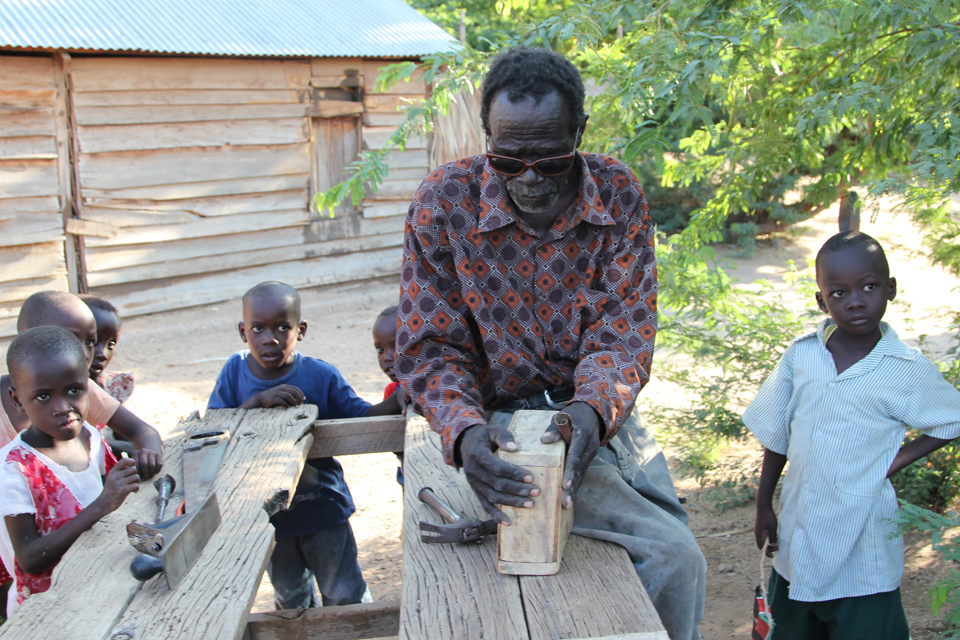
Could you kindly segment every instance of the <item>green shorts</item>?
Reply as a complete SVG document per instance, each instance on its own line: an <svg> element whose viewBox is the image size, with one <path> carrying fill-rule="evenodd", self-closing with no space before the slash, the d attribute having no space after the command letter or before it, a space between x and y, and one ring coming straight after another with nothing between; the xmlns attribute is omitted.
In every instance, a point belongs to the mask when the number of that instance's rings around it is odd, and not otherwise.
<svg viewBox="0 0 960 640"><path fill-rule="evenodd" d="M768 595L771 612L775 625L771 640L909 640L910 634L901 599L900 589L876 594L817 602L790 601L788 593L789 582L773 570L769 582Z"/></svg>

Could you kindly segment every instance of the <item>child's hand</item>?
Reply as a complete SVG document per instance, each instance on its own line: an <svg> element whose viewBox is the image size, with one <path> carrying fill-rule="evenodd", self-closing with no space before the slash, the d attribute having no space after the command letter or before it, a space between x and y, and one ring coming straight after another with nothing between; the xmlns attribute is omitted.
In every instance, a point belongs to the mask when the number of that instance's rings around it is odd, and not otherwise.
<svg viewBox="0 0 960 640"><path fill-rule="evenodd" d="M137 449L132 456L136 464L136 470L140 477L145 478L150 478L156 475L163 468L163 458L161 453L148 449Z"/></svg>
<svg viewBox="0 0 960 640"><path fill-rule="evenodd" d="M136 470L136 463L131 459L125 458L118 461L106 477L103 490L98 498L105 513L113 512L120 507L128 495L139 490L139 477Z"/></svg>
<svg viewBox="0 0 960 640"><path fill-rule="evenodd" d="M394 395L399 406L400 410L400 414L406 416L407 414L407 408L411 405L411 400L402 384L395 390Z"/></svg>
<svg viewBox="0 0 960 640"><path fill-rule="evenodd" d="M305 397L302 391L294 385L280 385L279 386L260 392L241 405L241 408L249 409L251 408L288 407L299 406L304 403Z"/></svg>
<svg viewBox="0 0 960 640"><path fill-rule="evenodd" d="M769 540L769 544L767 548L767 557L773 557L773 553L778 550L778 540L777 536L778 522L776 514L772 508L763 508L758 506L755 524L755 535L758 548L762 549L766 541Z"/></svg>

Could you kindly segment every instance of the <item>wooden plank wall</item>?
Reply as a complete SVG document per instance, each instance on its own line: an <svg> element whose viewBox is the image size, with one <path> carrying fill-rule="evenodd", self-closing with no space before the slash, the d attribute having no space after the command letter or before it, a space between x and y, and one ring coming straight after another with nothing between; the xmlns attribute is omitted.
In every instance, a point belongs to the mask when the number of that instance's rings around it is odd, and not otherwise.
<svg viewBox="0 0 960 640"><path fill-rule="evenodd" d="M49 56L22 56L0 55L0 335L13 335L20 303L37 289L68 289L62 211L64 206L61 181L58 164L58 132L57 128L58 94L53 59ZM65 117L64 106L59 104L59 116ZM62 152L66 154L66 145L61 145Z"/></svg>
<svg viewBox="0 0 960 640"><path fill-rule="evenodd" d="M116 236L86 238L87 280L92 292L112 300L124 315L138 315L236 298L259 281L278 278L299 288L399 273L403 218L395 216L381 220L367 219L359 212L330 217L308 209L314 177L325 159L316 157L313 116L358 114L363 104L348 104L360 81L359 73L347 74L346 69L363 70L363 60L336 59L340 73L306 60L253 60L190 58L87 58L73 59L74 101L78 126L81 217L115 227ZM338 78L333 89L316 88L331 83L330 77Z"/></svg>
<svg viewBox="0 0 960 640"><path fill-rule="evenodd" d="M401 82L378 94L374 89L379 69L392 62L388 60L364 60L364 107L362 139L364 149L381 149L403 118L397 109L404 105L404 99L422 99L427 94L428 88L416 73L409 82ZM364 216L374 218L405 215L412 199L421 183L430 171L427 139L419 138L408 141L405 152L395 151L389 155L390 172L376 194L368 192L364 205Z"/></svg>

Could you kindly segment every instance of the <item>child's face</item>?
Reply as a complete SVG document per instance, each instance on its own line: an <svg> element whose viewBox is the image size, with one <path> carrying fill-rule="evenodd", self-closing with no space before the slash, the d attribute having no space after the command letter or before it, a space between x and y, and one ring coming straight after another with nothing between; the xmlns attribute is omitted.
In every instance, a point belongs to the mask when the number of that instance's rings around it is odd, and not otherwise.
<svg viewBox="0 0 960 640"><path fill-rule="evenodd" d="M89 375L91 379L97 380L110 363L114 354L114 350L119 338L121 326L120 318L115 313L101 309L91 309L95 318L97 339L95 344L93 360L89 370Z"/></svg>
<svg viewBox="0 0 960 640"><path fill-rule="evenodd" d="M78 437L88 410L88 365L75 354L63 353L53 358L32 358L22 367L17 379L11 381L10 396L15 406L26 413L33 427L54 440L66 441Z"/></svg>
<svg viewBox="0 0 960 640"><path fill-rule="evenodd" d="M84 302L77 298L75 304L68 308L51 312L49 316L44 323L45 325L62 327L75 335L81 341L87 361L88 370L93 362L95 348L97 341L97 325L93 314Z"/></svg>
<svg viewBox="0 0 960 640"><path fill-rule="evenodd" d="M883 259L860 246L823 255L818 266L818 285L820 289L815 295L821 310L829 314L840 329L852 335L865 335L877 329L886 311L887 302L896 297L896 280L889 275Z"/></svg>
<svg viewBox="0 0 960 640"><path fill-rule="evenodd" d="M279 377L287 371L293 362L297 341L303 340L308 325L301 321L292 300L285 296L267 293L245 302L243 312L243 322L239 323L239 330L242 340L248 344L254 360L263 371L252 371L259 377Z"/></svg>
<svg viewBox="0 0 960 640"><path fill-rule="evenodd" d="M393 382L398 381L394 371L395 349L395 344L397 325L397 315L391 315L380 318L373 328L373 334L374 344L378 357L379 364L382 370Z"/></svg>

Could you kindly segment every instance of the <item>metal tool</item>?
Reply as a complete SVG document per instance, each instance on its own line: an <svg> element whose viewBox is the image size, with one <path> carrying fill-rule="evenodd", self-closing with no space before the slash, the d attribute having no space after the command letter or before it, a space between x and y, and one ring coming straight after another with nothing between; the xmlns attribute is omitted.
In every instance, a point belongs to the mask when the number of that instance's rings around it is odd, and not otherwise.
<svg viewBox="0 0 960 640"><path fill-rule="evenodd" d="M154 482L158 492L157 504L160 508L160 519L154 526L135 523L126 526L130 544L142 552L130 565L130 571L137 580L145 581L162 571L170 589L175 586L198 557L220 523L220 512L216 494L211 491L230 438L228 430L207 431L187 433L182 459L185 514L165 521L163 516L167 502L175 486L174 478L167 476Z"/></svg>
<svg viewBox="0 0 960 640"><path fill-rule="evenodd" d="M421 541L425 543L462 543L473 542L482 543L485 537L497 534L497 522L493 519L481 521L477 518L466 518L463 514L459 514L436 495L430 487L425 487L419 490L418 496L421 501L436 510L448 524L436 524L422 521L418 524L421 532Z"/></svg>
<svg viewBox="0 0 960 640"><path fill-rule="evenodd" d="M139 581L147 580L163 571L168 587L173 588L181 579L203 550L212 535L220 524L220 513L216 494L212 492L195 512L186 514L152 526L133 523L126 525L130 543L141 552L131 563L130 572Z"/></svg>
<svg viewBox="0 0 960 640"><path fill-rule="evenodd" d="M158 512L157 523L163 522L166 507L171 495L176 487L176 482L174 478L168 474L154 481L154 486L159 494L155 501L159 508Z"/></svg>

